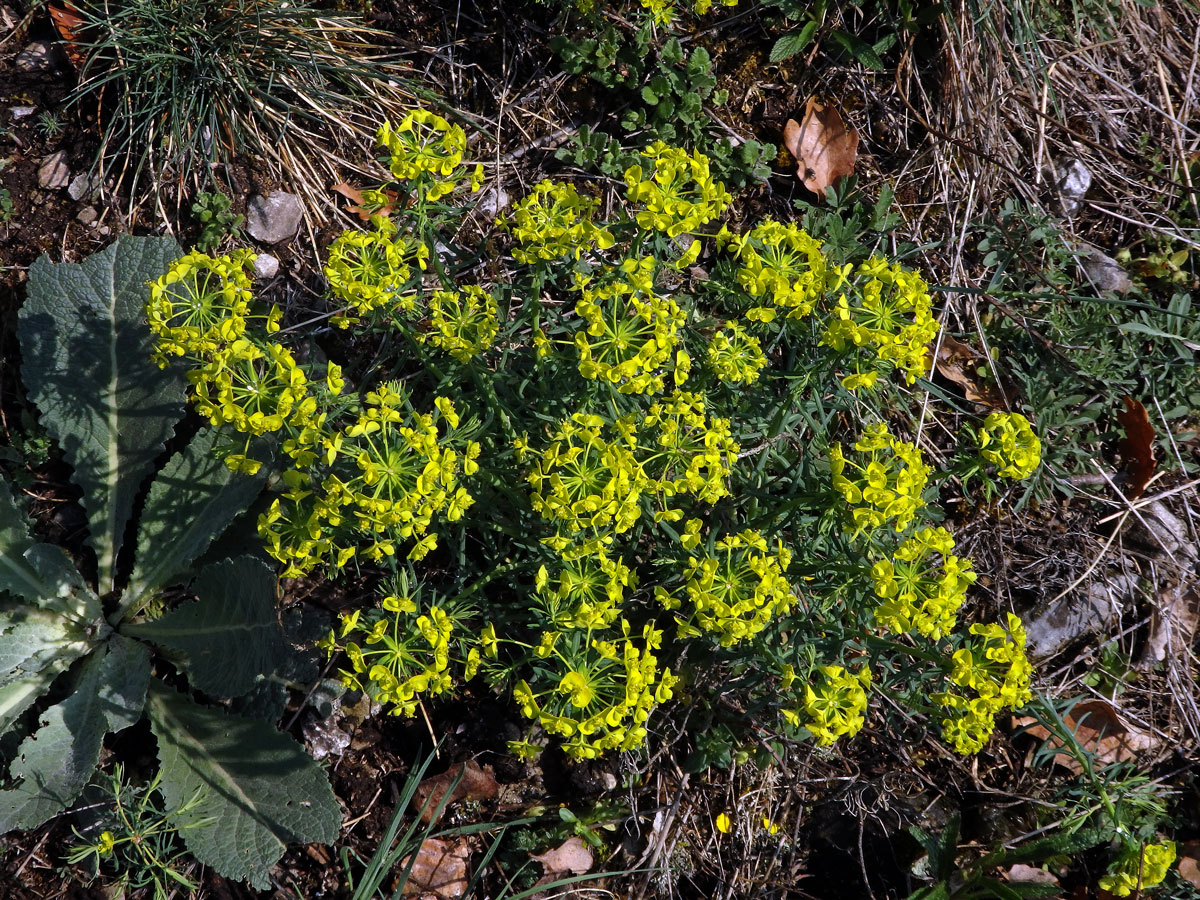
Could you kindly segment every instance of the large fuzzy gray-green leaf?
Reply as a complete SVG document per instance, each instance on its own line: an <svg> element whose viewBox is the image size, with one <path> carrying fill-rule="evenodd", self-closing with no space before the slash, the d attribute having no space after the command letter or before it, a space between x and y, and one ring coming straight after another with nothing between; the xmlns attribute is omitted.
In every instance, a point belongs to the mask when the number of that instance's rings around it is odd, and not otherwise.
<svg viewBox="0 0 1200 900"><path fill-rule="evenodd" d="M196 705L170 688L153 683L148 704L151 726L158 742L162 789L168 809L178 809L198 795L198 802L171 816L192 855L226 877L248 880L255 888L269 888L269 869L279 860L288 841L332 843L340 832L341 812L324 772L293 739L265 723Z"/></svg>
<svg viewBox="0 0 1200 900"><path fill-rule="evenodd" d="M275 611L276 576L265 564L250 557L241 557L207 566L196 580L192 589L200 597L150 622L126 626L123 633L155 644L187 673L192 687L215 696L234 697L249 691L258 676L271 674L286 651Z"/></svg>
<svg viewBox="0 0 1200 900"><path fill-rule="evenodd" d="M171 458L153 481L141 518L135 569L126 592L126 602L135 610L141 596L171 584L224 530L233 519L247 508L261 490L266 475L250 476L232 472L213 451L218 434L215 429L205 429L198 434L185 449Z"/></svg>
<svg viewBox="0 0 1200 900"><path fill-rule="evenodd" d="M45 592L45 588L33 567L25 560L25 554L34 544L25 517L17 506L7 483L0 479L0 592L6 591L35 604Z"/></svg>
<svg viewBox="0 0 1200 900"><path fill-rule="evenodd" d="M38 826L54 814L65 811L85 787L97 764L105 731L123 729L139 719L143 707L150 671L149 654L145 647L114 634L112 641L84 662L72 693L63 701L49 708L41 717L41 727L22 743L8 773L17 784L0 793L0 834Z"/></svg>
<svg viewBox="0 0 1200 900"><path fill-rule="evenodd" d="M57 441L74 470L73 481L81 487L90 527L90 542L97 555L100 593L113 590L116 558L135 497L184 410L184 382L177 371L160 369L150 360L151 336L144 320L149 282L161 276L181 251L173 238L124 237L81 263L53 264L43 255L30 266L27 299L19 314L23 382L41 413L42 423Z"/></svg>

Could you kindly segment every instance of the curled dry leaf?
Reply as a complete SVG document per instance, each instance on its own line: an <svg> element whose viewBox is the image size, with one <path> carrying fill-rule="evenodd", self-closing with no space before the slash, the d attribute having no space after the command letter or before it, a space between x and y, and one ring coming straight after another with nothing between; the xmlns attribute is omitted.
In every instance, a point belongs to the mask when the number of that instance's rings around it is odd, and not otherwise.
<svg viewBox="0 0 1200 900"><path fill-rule="evenodd" d="M1125 723L1111 703L1101 698L1077 703L1063 720L1073 730L1081 745L1092 752L1104 764L1135 760L1140 753L1157 750L1161 742L1156 736ZM1049 731L1033 717L1014 717L1014 725L1027 726L1026 733L1043 740L1053 740ZM1082 774L1083 768L1069 752L1060 749L1054 756L1055 761L1076 774Z"/></svg>
<svg viewBox="0 0 1200 900"><path fill-rule="evenodd" d="M383 192L389 201L385 206L374 210L363 209L365 198L361 190L353 187L345 182L341 182L332 186L330 190L340 194L350 200L353 205L348 207L348 211L355 213L363 221L368 221L373 213L378 213L385 216L390 214L394 211L397 198L397 194L391 190Z"/></svg>
<svg viewBox="0 0 1200 900"><path fill-rule="evenodd" d="M441 804L443 812L449 805L462 799L475 800L488 800L496 797L499 787L490 766L481 767L472 760L451 767L444 773L424 779L417 788L413 801L421 811L422 820L429 823ZM449 790L450 794L443 805L443 798Z"/></svg>
<svg viewBox="0 0 1200 900"><path fill-rule="evenodd" d="M542 863L545 875L554 878L566 875L581 875L590 871L594 861L591 850L583 839L576 836L568 839L558 847L539 855L531 855L532 859Z"/></svg>
<svg viewBox="0 0 1200 900"><path fill-rule="evenodd" d="M468 887L467 866L470 855L470 845L465 837L460 836L449 840L429 838L424 841L415 855L409 877L402 887L402 896L418 896L425 900L455 900L464 896ZM410 860L407 856L399 865L399 871L403 872Z"/></svg>
<svg viewBox="0 0 1200 900"><path fill-rule="evenodd" d="M76 70L81 69L86 60L86 54L82 48L84 24L77 7L69 0L63 0L60 2L50 4L48 8L50 16L55 28L62 40L66 56Z"/></svg>
<svg viewBox="0 0 1200 900"><path fill-rule="evenodd" d="M845 123L836 108L822 104L813 97L808 100L805 114L801 122L789 119L784 128L784 144L798 162L798 175L807 189L823 197L826 187L832 186L840 178L853 173L859 139L857 132Z"/></svg>
<svg viewBox="0 0 1200 900"><path fill-rule="evenodd" d="M1157 459L1154 444L1155 434L1144 405L1132 397L1126 396L1122 398L1125 409L1116 416L1126 435L1118 445L1126 467L1126 489L1125 494L1128 499L1135 499L1141 495L1157 467Z"/></svg>
<svg viewBox="0 0 1200 900"><path fill-rule="evenodd" d="M989 409L1009 411L1011 408L1006 398L1006 391L989 377L987 358L983 353L947 334L943 334L935 362L938 373L962 389L966 400Z"/></svg>

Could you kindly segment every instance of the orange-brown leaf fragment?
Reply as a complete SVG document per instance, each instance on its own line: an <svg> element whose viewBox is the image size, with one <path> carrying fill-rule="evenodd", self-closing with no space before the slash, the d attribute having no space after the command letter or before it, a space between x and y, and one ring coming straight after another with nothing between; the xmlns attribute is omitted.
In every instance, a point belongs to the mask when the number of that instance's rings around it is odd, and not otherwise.
<svg viewBox="0 0 1200 900"><path fill-rule="evenodd" d="M1132 397L1126 396L1122 398L1125 409L1116 416L1126 434L1118 446L1126 466L1126 487L1125 494L1128 499L1135 499L1141 495L1157 468L1157 458L1154 445L1155 433L1143 404Z"/></svg>
<svg viewBox="0 0 1200 900"><path fill-rule="evenodd" d="M342 182L331 186L330 190L340 194L350 200L353 205L348 207L348 211L357 214L361 221L368 221L373 213L378 213L386 216L394 211L397 195L391 191L384 192L390 202L381 208L370 210L364 208L365 197L360 189L355 188L347 183Z"/></svg>
<svg viewBox="0 0 1200 900"><path fill-rule="evenodd" d="M1108 764L1135 760L1140 752L1158 749L1160 740L1152 734L1125 723L1110 702L1100 699L1078 702L1064 718L1065 723L1073 730L1080 744L1091 751L1102 762ZM1026 733L1043 740L1051 739L1051 733L1033 717L1014 718L1014 725L1027 726ZM1082 774L1083 768L1067 750L1060 750L1054 754L1055 761L1076 774Z"/></svg>
<svg viewBox="0 0 1200 900"><path fill-rule="evenodd" d="M420 809L423 822L431 822L440 804L443 810L451 804L461 799L476 800L486 800L495 798L499 787L490 766L481 767L471 759L453 766L444 773L424 779L416 789L414 801ZM443 798L450 792L444 803Z"/></svg>
<svg viewBox="0 0 1200 900"><path fill-rule="evenodd" d="M76 69L81 68L86 60L86 56L81 46L82 42L83 20L76 6L69 0L62 0L62 2L49 5L48 10L55 28L62 40L67 57Z"/></svg>
<svg viewBox="0 0 1200 900"><path fill-rule="evenodd" d="M992 410L1011 411L1004 392L986 373L987 359L983 353L947 334L942 334L934 364L938 373L962 389L966 400Z"/></svg>
<svg viewBox="0 0 1200 900"><path fill-rule="evenodd" d="M820 103L812 96L807 103L805 115L800 123L790 118L784 128L784 144L798 162L798 175L807 189L823 198L826 187L834 185L838 179L853 173L856 160L859 137L856 131L845 123L836 108Z"/></svg>
<svg viewBox="0 0 1200 900"><path fill-rule="evenodd" d="M402 894L406 896L418 895L426 900L457 900L465 895L468 887L467 867L470 856L470 846L466 838L462 836L448 840L429 838L424 841L415 855L409 877L402 887ZM402 872L408 866L409 858L405 857L398 868Z"/></svg>
<svg viewBox="0 0 1200 900"><path fill-rule="evenodd" d="M576 875L584 874L591 870L594 860L591 850L582 838L576 836L568 839L558 847L539 855L531 855L532 859L542 863L546 876L554 877L571 874Z"/></svg>

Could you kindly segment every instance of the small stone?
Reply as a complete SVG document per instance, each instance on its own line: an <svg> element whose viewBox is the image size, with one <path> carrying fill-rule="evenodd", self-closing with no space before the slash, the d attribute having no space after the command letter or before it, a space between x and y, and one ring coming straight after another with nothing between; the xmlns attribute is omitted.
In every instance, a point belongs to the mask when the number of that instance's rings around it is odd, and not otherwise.
<svg viewBox="0 0 1200 900"><path fill-rule="evenodd" d="M111 229L106 225L101 225L98 230L98 234L102 236L106 236L110 234Z"/></svg>
<svg viewBox="0 0 1200 900"><path fill-rule="evenodd" d="M1100 293L1108 292L1125 293L1131 289L1132 285L1129 275L1117 261L1094 247L1083 245L1079 250L1078 262L1084 278Z"/></svg>
<svg viewBox="0 0 1200 900"><path fill-rule="evenodd" d="M1071 215L1080 208L1082 199L1091 185L1092 175L1089 169L1080 161L1076 159L1060 162L1058 169L1059 175L1056 186L1060 196L1060 203L1064 214Z"/></svg>
<svg viewBox="0 0 1200 900"><path fill-rule="evenodd" d="M265 197L260 195L253 197L247 205L247 230L253 239L269 244L277 244L290 239L297 233L303 213L303 209L300 199L295 195L281 191L274 191Z"/></svg>
<svg viewBox="0 0 1200 900"><path fill-rule="evenodd" d="M86 226L91 225L97 221L98 217L98 212L94 207L88 206L79 211L76 216L77 221Z"/></svg>
<svg viewBox="0 0 1200 900"><path fill-rule="evenodd" d="M14 60L14 64L18 71L29 73L49 73L59 66L63 58L62 50L54 42L43 40L32 42L19 52Z"/></svg>
<svg viewBox="0 0 1200 900"><path fill-rule="evenodd" d="M17 121L32 115L37 111L37 107L31 106L16 106L10 108L10 113L13 120Z"/></svg>
<svg viewBox="0 0 1200 900"><path fill-rule="evenodd" d="M75 201L90 199L96 195L100 185L98 177L79 174L72 179L67 190L68 196Z"/></svg>
<svg viewBox="0 0 1200 900"><path fill-rule="evenodd" d="M495 218L501 210L505 209L510 204L510 196L497 184L496 186L485 192L479 201L479 207L482 213L489 218Z"/></svg>
<svg viewBox="0 0 1200 900"><path fill-rule="evenodd" d="M268 279L273 277L278 273L280 266L279 260L275 257L269 254L258 254L254 261L254 271L256 279Z"/></svg>
<svg viewBox="0 0 1200 900"><path fill-rule="evenodd" d="M59 189L67 186L70 181L70 170L66 161L68 153L64 150L59 150L43 159L38 170L38 180L39 186L45 189Z"/></svg>

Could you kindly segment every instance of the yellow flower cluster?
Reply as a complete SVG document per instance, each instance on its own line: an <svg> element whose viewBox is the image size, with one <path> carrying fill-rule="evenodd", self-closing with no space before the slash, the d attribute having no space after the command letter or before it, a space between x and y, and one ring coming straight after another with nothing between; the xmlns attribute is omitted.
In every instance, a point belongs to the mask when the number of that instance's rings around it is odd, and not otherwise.
<svg viewBox="0 0 1200 900"><path fill-rule="evenodd" d="M752 321L771 322L781 313L786 319L798 319L808 315L827 290L831 274L820 243L793 223L783 224L773 220L765 220L745 235L733 236L724 230L718 237L719 242L727 245L742 265L737 274L738 282L752 297L768 301L771 305L761 305L750 309L745 315Z"/></svg>
<svg viewBox="0 0 1200 900"><path fill-rule="evenodd" d="M829 450L833 485L851 507L851 518L854 533L880 528L891 520L897 532L902 532L909 527L917 511L924 506L923 494L930 469L923 461L919 449L913 444L895 439L890 433L886 424L867 425L854 450L868 455L861 463L847 460L839 443L833 444ZM856 473L852 480L844 474L848 467Z"/></svg>
<svg viewBox="0 0 1200 900"><path fill-rule="evenodd" d="M957 686L974 692L976 697L970 698L947 692L933 695L933 699L945 708L950 714L941 721L944 739L963 755L979 752L994 729L994 717L1005 707L1018 708L1030 700L1029 682L1032 671L1024 650L1026 640L1023 625L1017 616L1010 613L1007 617L1007 629L996 623L970 625L969 633L979 639L955 651L950 679Z"/></svg>
<svg viewBox="0 0 1200 900"><path fill-rule="evenodd" d="M499 328L497 303L493 295L478 285L467 285L456 291L433 290L428 304L430 324L429 330L418 333L421 342L433 344L460 362L466 362L493 346Z"/></svg>
<svg viewBox="0 0 1200 900"><path fill-rule="evenodd" d="M872 345L877 357L904 371L907 382L911 385L928 371L928 345L936 337L939 327L931 312L932 305L927 285L921 276L898 263L890 263L882 257L873 257L857 269L854 280L856 287L853 305L845 293L840 296L834 314L827 323L822 343L841 351L848 346ZM876 373L857 373L849 377L848 389L874 383Z"/></svg>
<svg viewBox="0 0 1200 900"><path fill-rule="evenodd" d="M559 629L594 629L608 627L619 615L626 591L637 585L637 575L619 558L613 558L600 543L585 542L564 552L552 576L545 566L540 567L535 583L535 587L552 623Z"/></svg>
<svg viewBox="0 0 1200 900"><path fill-rule="evenodd" d="M728 384L754 384L767 362L758 339L751 335L740 325L735 322L727 322L712 335L707 347L707 358L710 367L720 380Z"/></svg>
<svg viewBox="0 0 1200 900"><path fill-rule="evenodd" d="M574 336L579 356L579 372L585 378L602 380L615 385L620 393L657 393L664 389L666 369L673 367L674 381L680 385L686 378L691 364L687 354L680 349L679 331L684 321L684 314L672 298L659 295L654 290L654 260L649 258L627 260L613 273L612 279L593 287L588 278L577 278L576 286L581 296L575 308L585 327Z"/></svg>
<svg viewBox="0 0 1200 900"><path fill-rule="evenodd" d="M653 404L639 426L643 450L638 457L651 489L666 502L679 495L691 495L710 505L729 493L728 482L739 451L739 445L732 440L729 419L708 417L706 396L696 392L676 391L667 397Z"/></svg>
<svg viewBox="0 0 1200 900"><path fill-rule="evenodd" d="M829 747L841 736L855 736L865 723L864 715L868 704L867 690L871 683L871 672L865 666L854 674L837 665L820 666L822 678L818 687L806 686L804 708L806 719L803 723L816 738L820 746ZM796 710L782 709L782 714L792 724L797 726L802 722Z"/></svg>
<svg viewBox="0 0 1200 900"><path fill-rule="evenodd" d="M716 556L692 555L685 564L687 579L684 589L693 612L686 618L676 617L681 637L697 636L703 631L715 636L722 647L728 647L757 635L775 618L791 610L797 599L785 574L792 557L791 552L779 544L772 550L759 532L749 530L719 539L715 544ZM682 602L659 587L655 596L667 610L678 609Z"/></svg>
<svg viewBox="0 0 1200 900"><path fill-rule="evenodd" d="M614 244L614 237L608 229L594 224L593 220L599 200L581 195L573 185L544 180L513 208L511 223L501 219L501 224L507 226L522 246L513 249L513 257L517 262L533 266L567 256L577 259L586 252L608 249Z"/></svg>
<svg viewBox="0 0 1200 900"><path fill-rule="evenodd" d="M397 226L387 218L378 214L371 217L370 231L349 230L342 233L330 246L324 271L331 293L359 314L378 312L411 312L415 307L414 289L416 285L413 266L423 271L428 265L429 251L423 242L405 235L397 235ZM333 321L343 328L358 320L352 317L340 316Z"/></svg>
<svg viewBox="0 0 1200 900"><path fill-rule="evenodd" d="M657 25L666 26L672 22L678 13L678 6L676 0L640 0L642 7L648 11ZM712 8L714 0L691 0L690 4L695 13L701 15L708 13ZM738 0L716 0L719 5L726 7L737 6ZM590 0L584 8L589 8L594 4L594 0Z"/></svg>
<svg viewBox="0 0 1200 900"><path fill-rule="evenodd" d="M454 625L451 615L443 608L431 604L423 615L411 597L388 596L382 600L384 615L369 622L361 617L361 609L342 615L340 634L332 630L320 644L331 655L340 651L346 655L350 669L339 669L340 680L347 687L365 692L395 715L414 716L423 695L432 697L450 691L455 685L450 673L451 643ZM480 661L479 650L472 648L464 662L464 681L473 677Z"/></svg>
<svg viewBox="0 0 1200 900"><path fill-rule="evenodd" d="M1118 860L1109 873L1099 879L1099 887L1117 897L1126 897L1159 884L1163 881L1176 858L1176 845L1173 841L1145 844L1140 850L1136 846L1128 849Z"/></svg>
<svg viewBox="0 0 1200 900"><path fill-rule="evenodd" d="M424 199L433 202L453 191L460 181L458 169L466 149L466 137L463 129L429 110L417 109L407 115L396 128L386 121L378 130L377 140L390 154L389 168L393 177L399 181L414 180L425 190ZM482 166L477 166L472 178L472 188L477 189L482 176Z"/></svg>
<svg viewBox="0 0 1200 900"><path fill-rule="evenodd" d="M250 272L255 255L252 251L242 250L217 258L195 251L187 254L174 262L163 276L151 284L147 312L150 329L157 339L153 357L160 367L165 367L171 357L214 358L245 334L251 314L252 297ZM280 312L273 306L265 321L269 333L277 330Z"/></svg>
<svg viewBox="0 0 1200 900"><path fill-rule="evenodd" d="M967 589L976 579L970 560L953 555L954 541L947 529L940 528L921 528L902 543L891 559L876 561L871 571L876 594L883 601L874 612L875 621L896 635L914 631L936 641L955 627L957 611L965 599ZM944 560L939 568L930 562L930 554L940 554Z"/></svg>
<svg viewBox="0 0 1200 900"><path fill-rule="evenodd" d="M342 430L322 435L318 455L330 472L322 479L299 469L284 473L290 489L258 519L258 528L270 554L285 565L284 577L299 576L326 562L340 569L363 545L365 554L374 560L395 554L397 541L416 539L407 558L418 560L437 546L437 535L429 531L434 515L444 514L448 521L458 520L474 500L459 483L459 474L472 475L478 468L479 443L468 441L460 453L453 445L462 443L453 433L460 421L451 401L438 397L432 414L419 414L408 409L408 398L393 386L385 385L367 394L364 412ZM353 540L338 544L339 534Z"/></svg>
<svg viewBox="0 0 1200 900"><path fill-rule="evenodd" d="M1041 444L1026 417L1018 413L996 413L988 414L979 435L980 452L984 459L998 467L998 474L1003 477L1019 480L1031 476L1041 462Z"/></svg>
<svg viewBox="0 0 1200 900"><path fill-rule="evenodd" d="M731 198L722 184L713 180L708 158L697 151L691 154L658 141L640 153L650 163L653 172L645 172L642 164L632 166L624 172L628 199L643 208L636 213L636 221L643 229L663 232L672 237L688 234L714 219L729 205Z"/></svg>
<svg viewBox="0 0 1200 900"><path fill-rule="evenodd" d="M563 750L574 759L595 758L608 750L629 750L641 745L646 735L645 725L654 706L669 699L677 679L666 669L659 670L654 651L661 646L662 632L647 623L642 630L640 645L632 636L629 621L620 619L621 634L611 641L592 637L591 631L547 632L534 655L551 662L561 673L556 685L536 693L525 680L517 682L513 693L525 717L537 720L547 733L564 738ZM534 749L524 741L509 745L522 755Z"/></svg>

